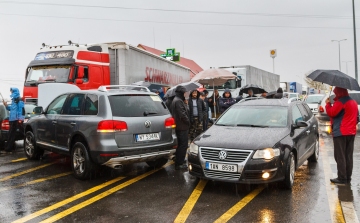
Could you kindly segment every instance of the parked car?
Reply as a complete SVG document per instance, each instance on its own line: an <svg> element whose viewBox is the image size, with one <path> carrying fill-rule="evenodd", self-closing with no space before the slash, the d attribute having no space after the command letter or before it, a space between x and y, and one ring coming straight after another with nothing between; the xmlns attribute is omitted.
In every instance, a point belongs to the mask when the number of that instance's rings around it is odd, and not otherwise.
<svg viewBox="0 0 360 223"><path fill-rule="evenodd" d="M9 112L2 103L1 105L0 103L0 127L1 125L0 134L0 148L4 148L6 142L8 138L8 133L10 128L9 121ZM31 117L35 115L34 113L33 115L33 109L37 106L29 103L25 103L24 105L24 109L23 114L25 117L24 122L25 122ZM16 136L15 139L16 141L25 139L24 138L24 129L19 125L16 132Z"/></svg>
<svg viewBox="0 0 360 223"><path fill-rule="evenodd" d="M235 104L231 107L204 133L198 136L190 145L188 156L189 173L194 176L211 180L241 183L259 184L280 181L288 188L292 188L294 182L295 170L299 167L307 160L317 162L319 155L319 143L318 122L305 102L298 101L288 102L288 99L263 99L261 100L249 100Z"/></svg>
<svg viewBox="0 0 360 223"><path fill-rule="evenodd" d="M330 117L327 115L326 110L326 104L325 102L329 95L326 95L322 100L318 107L318 115L317 117L322 120L329 121L330 121ZM360 111L360 91L354 91L348 90L349 96L357 102L359 111ZM331 91L330 96L330 101L332 105L334 102L335 95L334 95L333 91ZM359 117L360 119L360 114Z"/></svg>
<svg viewBox="0 0 360 223"><path fill-rule="evenodd" d="M319 113L318 112L319 104L321 103L325 96L325 94L311 94L306 97L304 101L305 101L311 110L315 115Z"/></svg>
<svg viewBox="0 0 360 223"><path fill-rule="evenodd" d="M145 87L135 87L139 90L132 90L135 86L102 86L97 90L77 91L63 94L55 98L39 116L32 117L25 125L24 151L28 159L38 159L45 150L67 155L71 157L71 164L74 176L79 179L88 179L93 169L98 165L103 165L113 168L120 168L126 164L137 162L145 162L150 166L159 167L165 164L174 155L177 145L177 139L175 133L175 122L165 104L157 94L151 92ZM37 110L42 108L37 106Z"/></svg>

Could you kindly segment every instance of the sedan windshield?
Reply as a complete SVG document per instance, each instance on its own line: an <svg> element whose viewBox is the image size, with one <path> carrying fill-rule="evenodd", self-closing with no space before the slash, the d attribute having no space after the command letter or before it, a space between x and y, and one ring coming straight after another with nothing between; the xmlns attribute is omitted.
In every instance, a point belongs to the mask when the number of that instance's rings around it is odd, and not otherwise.
<svg viewBox="0 0 360 223"><path fill-rule="evenodd" d="M305 100L306 103L311 104L316 104L320 102L321 102L321 101L324 96L325 95L321 95L313 96L309 95Z"/></svg>
<svg viewBox="0 0 360 223"><path fill-rule="evenodd" d="M68 81L71 66L67 65L63 65L59 66L42 66L32 67L28 69L28 74L26 80L26 82L30 83L39 82L56 82L67 83Z"/></svg>
<svg viewBox="0 0 360 223"><path fill-rule="evenodd" d="M275 107L257 106L249 107L245 106L241 107L237 106L228 110L216 123L216 125L231 126L257 127L263 128L268 127L283 127L287 126L288 118L288 112L287 108L283 107Z"/></svg>

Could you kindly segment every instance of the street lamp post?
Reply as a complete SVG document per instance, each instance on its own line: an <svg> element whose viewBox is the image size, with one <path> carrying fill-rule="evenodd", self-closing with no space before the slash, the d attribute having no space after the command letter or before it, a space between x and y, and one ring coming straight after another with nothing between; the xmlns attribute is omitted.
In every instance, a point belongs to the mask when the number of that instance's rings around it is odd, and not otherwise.
<svg viewBox="0 0 360 223"><path fill-rule="evenodd" d="M341 64L340 49L340 43L341 41L345 41L348 39L343 39L341 40L330 40L333 42L338 42L339 54L339 69L341 72Z"/></svg>
<svg viewBox="0 0 360 223"><path fill-rule="evenodd" d="M346 63L346 74L348 74L348 64L347 66L348 62L353 62L351 61L341 61L345 63Z"/></svg>

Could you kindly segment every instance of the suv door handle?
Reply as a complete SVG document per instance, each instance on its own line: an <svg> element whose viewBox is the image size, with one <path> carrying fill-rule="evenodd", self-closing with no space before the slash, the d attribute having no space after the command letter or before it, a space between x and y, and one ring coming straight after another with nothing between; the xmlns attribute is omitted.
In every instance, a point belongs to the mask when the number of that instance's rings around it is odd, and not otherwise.
<svg viewBox="0 0 360 223"><path fill-rule="evenodd" d="M306 133L309 134L310 132L310 130L307 130Z"/></svg>
<svg viewBox="0 0 360 223"><path fill-rule="evenodd" d="M52 121L52 124L57 124L57 121Z"/></svg>
<svg viewBox="0 0 360 223"><path fill-rule="evenodd" d="M70 125L75 126L77 124L75 122L71 122Z"/></svg>
<svg viewBox="0 0 360 223"><path fill-rule="evenodd" d="M313 128L316 129L316 125L314 125Z"/></svg>

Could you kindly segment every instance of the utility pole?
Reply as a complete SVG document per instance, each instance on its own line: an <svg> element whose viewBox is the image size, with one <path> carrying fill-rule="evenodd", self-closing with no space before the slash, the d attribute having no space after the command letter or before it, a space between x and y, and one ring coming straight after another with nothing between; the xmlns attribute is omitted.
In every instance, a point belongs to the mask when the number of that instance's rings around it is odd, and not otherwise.
<svg viewBox="0 0 360 223"><path fill-rule="evenodd" d="M355 11L354 0L352 0L353 14L353 24L354 40L354 54L355 70L355 78L358 82L358 76L357 59L357 52L356 35L356 30L355 15Z"/></svg>

